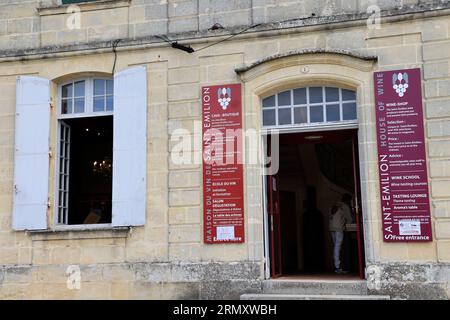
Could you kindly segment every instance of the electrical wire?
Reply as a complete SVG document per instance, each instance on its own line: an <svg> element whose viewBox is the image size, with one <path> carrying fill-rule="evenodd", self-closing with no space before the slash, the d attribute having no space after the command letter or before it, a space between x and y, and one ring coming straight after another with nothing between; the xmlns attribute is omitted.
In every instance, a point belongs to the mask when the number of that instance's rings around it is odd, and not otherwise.
<svg viewBox="0 0 450 320"><path fill-rule="evenodd" d="M172 45L172 41L171 43L170 40L165 36L155 35L155 37L160 39L166 42L171 45Z"/></svg>
<svg viewBox="0 0 450 320"><path fill-rule="evenodd" d="M247 28L237 33L231 35L224 39L218 41L209 45L207 45L198 49L195 49L195 53L196 52L203 50L221 43L226 41L249 30L257 27L261 25L261 23L259 24L257 24L250 26Z"/></svg>
<svg viewBox="0 0 450 320"><path fill-rule="evenodd" d="M116 65L117 57L117 51L116 49L119 43L122 39L118 39L113 42L113 46L112 46L114 54L114 62L112 70L112 74L114 75Z"/></svg>
<svg viewBox="0 0 450 320"><path fill-rule="evenodd" d="M191 50L187 51L187 52L191 53L193 52L197 52L211 47L226 41L245 32L249 30L257 27L261 25L262 24L256 24L251 26L250 26L239 32L234 34L229 35L227 38L218 41L205 46L198 49L194 49L189 46L184 47ZM179 49L181 49L177 47L180 46L175 40L175 42L171 42L167 37L163 36L159 36L157 35L156 37L168 43L173 47ZM182 47L181 50L186 51Z"/></svg>

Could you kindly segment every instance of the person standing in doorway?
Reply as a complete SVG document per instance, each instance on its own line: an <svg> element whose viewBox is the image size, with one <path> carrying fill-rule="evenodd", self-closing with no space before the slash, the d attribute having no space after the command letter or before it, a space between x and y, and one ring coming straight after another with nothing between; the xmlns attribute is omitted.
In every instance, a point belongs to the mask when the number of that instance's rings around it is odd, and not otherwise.
<svg viewBox="0 0 450 320"><path fill-rule="evenodd" d="M345 212L345 216L349 216L351 217L351 221L346 223L351 223L355 220L352 213L352 197L350 194L346 193L342 196L341 200L344 205L343 208Z"/></svg>
<svg viewBox="0 0 450 320"><path fill-rule="evenodd" d="M342 202L338 202L333 205L330 209L329 225L329 229L331 233L331 237L333 242L333 257L335 272L339 274L346 273L341 267L341 262L340 257L344 236L345 225L352 222L351 210L349 204L343 201L348 201L347 199L349 195L345 193L342 198Z"/></svg>

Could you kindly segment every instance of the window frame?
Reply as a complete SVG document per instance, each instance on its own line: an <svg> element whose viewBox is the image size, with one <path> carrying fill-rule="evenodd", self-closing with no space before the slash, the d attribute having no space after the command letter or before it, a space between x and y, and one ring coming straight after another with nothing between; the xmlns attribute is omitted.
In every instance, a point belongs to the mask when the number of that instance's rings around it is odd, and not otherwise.
<svg viewBox="0 0 450 320"><path fill-rule="evenodd" d="M63 223L59 222L59 213L60 201L59 197L60 191L60 163L61 149L60 138L62 127L62 122L67 119L109 116L113 116L113 122L114 120L114 90L113 93L113 111L103 111L93 112L94 80L112 80L114 85L114 77L96 76L91 76L89 77L78 77L59 83L57 89L57 111L56 150L56 156L54 185L55 187L54 192L53 221L54 229L60 231L69 230L81 230L104 229L109 229L113 227L112 223L90 224L68 224L69 211L67 214L67 223ZM68 84L73 84L79 81L85 81L85 112L81 113L74 113L62 114L62 87ZM70 171L69 173L69 182L70 180ZM70 190L68 190L68 195L70 194Z"/></svg>
<svg viewBox="0 0 450 320"><path fill-rule="evenodd" d="M348 127L350 128L358 126L358 106L357 91L349 88L319 84L317 85L312 85L299 87L295 87L283 90L280 90L274 93L268 94L260 97L260 112L261 126L263 130L268 130L272 129L283 130L301 129L310 130L322 129L340 127ZM356 119L343 120L343 109L345 103L354 103L356 107ZM340 119L333 121L327 121L327 105L339 105ZM310 122L311 113L310 108L317 106L322 106L323 121L319 122ZM294 114L295 108L306 108L306 112L307 122L303 123L295 123L295 118ZM309 99L310 92L310 88L321 88L322 92L322 102L317 102L311 103ZM290 110L291 124L279 124L279 117L278 110ZM294 102L294 90L298 89L306 89L305 92L306 103L296 104ZM339 99L335 101L326 102L326 88L334 88L338 89ZM275 124L271 125L264 125L264 110L274 110L275 114ZM279 106L278 103L278 94L282 93L288 91L290 95L291 104ZM355 100L343 100L342 90L348 90L354 92L355 96ZM274 106L266 107L263 106L263 100L274 96Z"/></svg>
<svg viewBox="0 0 450 320"><path fill-rule="evenodd" d="M99 0L60 0L61 5L67 5L76 4L92 2L101 1ZM65 1L70 1L68 2Z"/></svg>
<svg viewBox="0 0 450 320"><path fill-rule="evenodd" d="M105 77L103 76L97 77L84 77L74 78L70 80L58 84L58 90L57 97L58 105L57 109L58 120L64 119L79 118L89 117L106 116L110 116L114 114L114 98L113 99L113 111L99 111L95 112L93 103L94 99L94 80L110 80L114 81L114 79L110 77ZM66 114L62 113L62 87L69 84L73 84L79 81L85 81L85 111L81 113L68 113ZM112 96L114 97L114 91Z"/></svg>
<svg viewBox="0 0 450 320"><path fill-rule="evenodd" d="M57 140L57 149L58 151L56 167L57 168L56 175L55 191L56 193L55 216L55 225L69 225L63 222L59 222L60 214L60 210L67 209L67 214L64 211L62 214L62 221L66 220L68 219L68 204L70 191L69 187L70 183L70 171L68 170L67 178L67 182L64 182L64 184L67 188L67 190L60 190L61 186L61 170L61 158L63 157L61 147L61 142L65 140L61 139L62 132L67 128L62 128L65 126L69 127L67 131L70 137L66 137L64 144L68 143L68 153L65 158L67 158L69 169L70 167L70 139L71 135L70 128L65 122L63 126L63 121L58 121ZM61 192L67 197L66 202L67 208L62 205L60 196Z"/></svg>

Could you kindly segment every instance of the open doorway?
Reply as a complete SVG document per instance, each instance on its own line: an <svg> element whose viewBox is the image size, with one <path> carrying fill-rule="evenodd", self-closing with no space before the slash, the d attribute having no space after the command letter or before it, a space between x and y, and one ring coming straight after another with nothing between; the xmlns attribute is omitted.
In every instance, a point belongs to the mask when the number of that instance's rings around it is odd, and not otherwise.
<svg viewBox="0 0 450 320"><path fill-rule="evenodd" d="M359 181L359 168L357 130L342 130L304 133L284 133L279 135L279 169L277 173L268 177L266 183L269 223L269 237L271 272L271 277L299 275L326 277L330 275L341 277L364 278L364 260ZM330 228L330 219L332 208L338 203L342 203L343 199L348 205L350 219L346 219L343 234L343 239L338 258L342 272L336 273L336 240L330 231L333 231L333 221Z"/></svg>
<svg viewBox="0 0 450 320"><path fill-rule="evenodd" d="M103 116L99 117L84 117L60 120L59 175L58 224L72 225L89 224L110 224L112 219L112 172L113 150L113 116Z"/></svg>

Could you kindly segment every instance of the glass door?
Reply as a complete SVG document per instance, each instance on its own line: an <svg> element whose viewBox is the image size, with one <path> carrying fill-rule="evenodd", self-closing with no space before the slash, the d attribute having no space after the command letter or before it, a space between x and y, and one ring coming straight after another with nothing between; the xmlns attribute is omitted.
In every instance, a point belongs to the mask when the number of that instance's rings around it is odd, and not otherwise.
<svg viewBox="0 0 450 320"><path fill-rule="evenodd" d="M282 266L281 243L280 206L279 183L279 177L277 173L270 172L267 178L268 204L268 208L269 224L270 228L269 232L270 244L271 273L271 277L279 277L282 273ZM269 153L271 154L270 145L270 135L268 138Z"/></svg>

